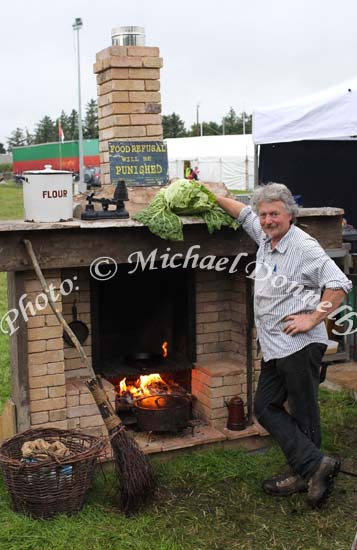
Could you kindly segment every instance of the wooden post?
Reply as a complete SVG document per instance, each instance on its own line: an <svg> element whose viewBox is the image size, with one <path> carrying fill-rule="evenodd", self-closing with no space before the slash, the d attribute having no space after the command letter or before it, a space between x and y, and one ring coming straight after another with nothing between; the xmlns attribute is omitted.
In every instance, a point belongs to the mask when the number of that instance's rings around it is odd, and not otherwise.
<svg viewBox="0 0 357 550"><path fill-rule="evenodd" d="M254 145L254 188L256 188L259 184L259 147L258 145Z"/></svg>
<svg viewBox="0 0 357 550"><path fill-rule="evenodd" d="M17 320L18 329L14 334L10 336L10 360L11 368L12 398L16 408L16 427L18 431L23 431L30 428L30 408L29 389L28 366L27 327L23 318L20 314ZM7 274L8 288L8 303L9 309L18 309L19 305L19 299L25 293L24 272L11 272Z"/></svg>

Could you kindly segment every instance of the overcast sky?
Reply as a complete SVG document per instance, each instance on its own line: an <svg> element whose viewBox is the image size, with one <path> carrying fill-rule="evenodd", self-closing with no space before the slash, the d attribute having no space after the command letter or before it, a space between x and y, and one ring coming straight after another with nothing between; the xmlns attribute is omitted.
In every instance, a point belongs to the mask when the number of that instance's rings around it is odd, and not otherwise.
<svg viewBox="0 0 357 550"><path fill-rule="evenodd" d="M124 25L145 26L147 46L158 46L165 63L161 73L161 85L163 114L178 113L188 126L196 119L196 106L199 101L201 120L220 122L231 106L238 112L244 109L249 112L256 106L268 106L339 83L357 75L357 0L128 0L12 0L1 3L0 14L1 19L0 48L1 55L0 118L0 142L6 143L6 139L17 126L33 131L35 123L45 115L57 118L63 109L68 113L78 107L75 34L71 26L77 16L83 20L80 38L82 85L82 105L96 96L96 83L92 68L96 53L111 44L111 28Z"/></svg>

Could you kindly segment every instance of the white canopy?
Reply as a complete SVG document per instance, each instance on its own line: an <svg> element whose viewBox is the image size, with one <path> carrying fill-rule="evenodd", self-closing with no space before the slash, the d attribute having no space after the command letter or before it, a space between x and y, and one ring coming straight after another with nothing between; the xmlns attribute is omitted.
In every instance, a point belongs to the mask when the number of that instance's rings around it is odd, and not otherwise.
<svg viewBox="0 0 357 550"><path fill-rule="evenodd" d="M211 136L166 139L169 165L169 177L184 177L184 161L189 161L192 168L198 167L200 171L200 180L210 182L223 182L228 188L241 190L252 189L254 185L254 146L251 134L247 135L233 135Z"/></svg>
<svg viewBox="0 0 357 550"><path fill-rule="evenodd" d="M253 111L253 139L256 144L265 144L306 140L341 139L350 139L357 136L357 78L317 93L272 108L258 108Z"/></svg>

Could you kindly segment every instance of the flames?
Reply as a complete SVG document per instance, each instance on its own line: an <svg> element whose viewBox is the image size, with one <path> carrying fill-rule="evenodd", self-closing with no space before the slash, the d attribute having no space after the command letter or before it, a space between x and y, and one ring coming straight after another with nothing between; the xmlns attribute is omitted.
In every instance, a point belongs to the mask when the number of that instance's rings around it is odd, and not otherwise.
<svg viewBox="0 0 357 550"><path fill-rule="evenodd" d="M119 386L119 392L120 396L125 396L130 397L130 396L134 399L141 397L153 395L157 394L161 392L167 388L167 385L158 373L147 375L142 375L133 383L126 383L126 378L120 381Z"/></svg>
<svg viewBox="0 0 357 550"><path fill-rule="evenodd" d="M164 343L163 341L162 348L162 355L163 357L167 357L168 353L168 343L166 340Z"/></svg>
<svg viewBox="0 0 357 550"><path fill-rule="evenodd" d="M127 377L121 380L116 387L116 392L119 397L121 402L128 404L132 404L136 399L147 396L175 393L181 387L173 381L167 382L157 373L147 375L142 375L135 380L131 380L127 381ZM161 346L162 352L162 357L165 358L168 356L168 342L164 341Z"/></svg>

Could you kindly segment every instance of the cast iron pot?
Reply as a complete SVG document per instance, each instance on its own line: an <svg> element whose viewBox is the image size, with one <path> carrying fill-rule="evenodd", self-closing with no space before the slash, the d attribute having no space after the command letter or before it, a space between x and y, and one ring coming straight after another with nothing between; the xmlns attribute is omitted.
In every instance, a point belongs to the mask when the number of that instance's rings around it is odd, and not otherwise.
<svg viewBox="0 0 357 550"><path fill-rule="evenodd" d="M191 402L189 398L183 396L165 395L151 396L141 398L136 401L134 405L139 427L142 431L155 431L159 432L166 431L170 431L174 432L179 431L187 427L190 417Z"/></svg>
<svg viewBox="0 0 357 550"><path fill-rule="evenodd" d="M69 324L69 326L74 333L81 344L85 342L89 334L89 330L87 325L83 322L77 319L77 311L76 302L74 301L72 308L72 314L73 320ZM68 345L74 347L72 340L68 336L67 332L63 331L63 338Z"/></svg>

